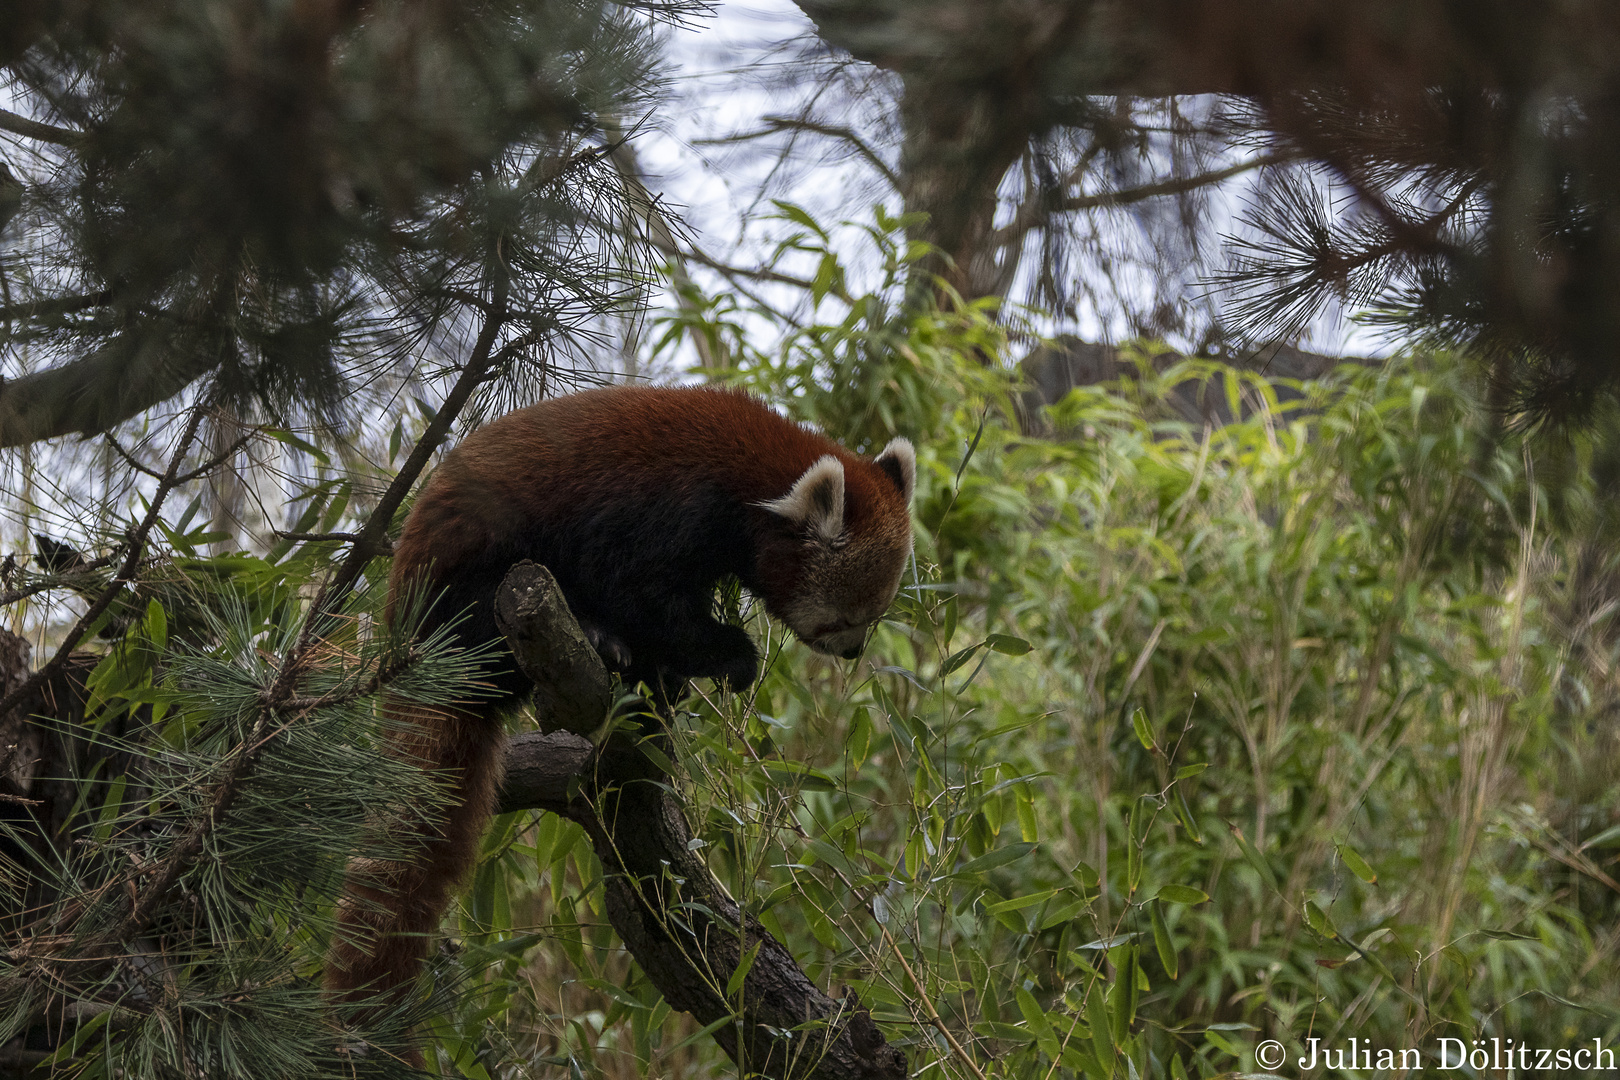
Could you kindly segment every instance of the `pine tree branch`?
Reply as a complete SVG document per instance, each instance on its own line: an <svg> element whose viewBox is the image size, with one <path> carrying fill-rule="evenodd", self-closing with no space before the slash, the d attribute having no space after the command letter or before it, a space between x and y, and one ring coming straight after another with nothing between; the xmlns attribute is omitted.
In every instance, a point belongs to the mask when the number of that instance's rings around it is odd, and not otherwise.
<svg viewBox="0 0 1620 1080"><path fill-rule="evenodd" d="M322 588L314 604L301 647L305 647L320 614L345 593L376 554L388 551L387 536L393 517L437 449L449 435L451 426L479 385L483 384L492 366L495 343L509 316L510 276L497 251L490 253L492 297L472 352L457 379L359 533L352 539L350 550L334 577Z"/></svg>
<svg viewBox="0 0 1620 1080"><path fill-rule="evenodd" d="M91 572L101 569L115 561L122 546L113 552L77 566L67 573L49 575L46 579L0 593L0 607L4 607L30 596L55 589L70 589L76 591L85 591L86 582L99 582L103 579L93 576Z"/></svg>
<svg viewBox="0 0 1620 1080"><path fill-rule="evenodd" d="M1018 242L1027 232L1043 224L1055 214L1128 205L1151 198L1185 193L1225 181L1241 174L1296 159L1297 155L1280 152L1263 155L1223 168L1185 177L1172 177L1152 183L1118 191L1089 194L1069 194L1051 204L1038 199L1026 200L1018 209L1013 221L994 230L990 237L994 246L1004 246Z"/></svg>
<svg viewBox="0 0 1620 1080"><path fill-rule="evenodd" d="M106 305L111 302L113 294L109 289L98 292L74 296L56 297L0 306L0 322L26 321L50 318L79 312Z"/></svg>
<svg viewBox="0 0 1620 1080"><path fill-rule="evenodd" d="M214 783L208 810L164 858L161 867L145 871L157 875L137 895L126 918L99 940L102 946L126 941L149 924L187 867L204 849L208 838L224 821L266 746L313 710L372 694L397 671L383 666L370 680L356 687L312 697L296 697L295 690L317 643L316 629L331 606L338 602L375 553L376 537L386 541L386 527L414 480L485 373L496 336L503 321L507 295L504 273L497 273L495 309L486 320L473 354L457 383L359 535L355 537L345 562L314 600L298 640L284 658L270 688L261 695L261 713ZM193 437L202 414L198 413L188 431ZM178 456L168 470L172 483ZM0 716L11 700L0 701ZM277 717L287 718L272 727Z"/></svg>
<svg viewBox="0 0 1620 1080"><path fill-rule="evenodd" d="M342 531L326 532L296 532L280 530L273 530L273 535L281 539L287 539L299 542L339 541L349 543L355 543L360 541L362 534ZM381 540L371 541L375 554L385 556L391 555L393 550L392 542L385 535Z"/></svg>
<svg viewBox="0 0 1620 1080"><path fill-rule="evenodd" d="M126 918L100 939L103 946L127 942L149 926L190 864L202 853L210 836L220 828L254 771L263 752L270 744L313 711L371 696L416 662L411 651L394 661L380 666L368 679L321 695L299 697L294 695L302 665L288 660L269 689L261 695L260 713L245 739L236 747L213 786L206 813L198 817L184 836L156 865L143 868L142 873L154 876L137 895ZM307 650L299 658L307 662Z"/></svg>
<svg viewBox="0 0 1620 1080"><path fill-rule="evenodd" d="M1129 204L1149 198L1183 193L1214 184L1244 173L1294 160L1294 154L1279 152L1259 156L1224 168L1186 177L1175 177L1134 188L1085 196L1080 195L1066 196L1057 206L1063 212Z"/></svg>
<svg viewBox="0 0 1620 1080"><path fill-rule="evenodd" d="M224 821L266 746L312 710L375 693L394 670L385 666L363 685L314 697L297 697L295 691L317 641L315 629L331 606L341 599L375 553L373 544L378 536L386 541L386 528L400 502L484 374L504 315L506 295L504 274L497 274L495 310L486 320L473 355L453 389L359 535L354 540L344 563L314 600L298 640L286 655L270 688L261 695L261 713L214 783L208 810L165 857L153 880L140 890L124 920L101 939L103 945L126 941L147 926L191 862L202 853L208 838ZM272 727L277 717L287 718ZM6 702L0 702L1 716Z"/></svg>
<svg viewBox="0 0 1620 1080"><path fill-rule="evenodd" d="M257 428L233 442L230 446L216 455L208 461L173 479L176 485L185 483L203 476L228 460L257 434ZM161 480L164 474L142 463L125 450L112 435L104 436L107 442L118 455L134 469L144 474Z"/></svg>
<svg viewBox="0 0 1620 1080"><path fill-rule="evenodd" d="M299 638L280 663L277 678L262 696L259 716L213 782L207 810L157 864L143 868L138 876L150 879L134 894L128 914L113 929L95 936L80 953L80 959L105 959L109 949L139 933L149 924L191 863L205 850L208 837L223 824L265 748L311 710L376 691L389 672L383 668L363 687L315 697L299 697L295 691L318 642L316 626L325 623L323 617L344 595L375 553L373 545L378 537L386 541L386 529L403 498L490 367L494 343L505 318L508 277L498 258L494 272L494 309L484 323L472 355L444 403L353 544L343 564L314 600ZM54 659L0 702L0 716L52 675L89 625L117 597L126 579L132 579L146 538L168 491L199 470L180 474L179 465L196 435L208 406L195 406L180 445L169 465L146 518L131 537L131 550L122 570L98 602L80 619Z"/></svg>
<svg viewBox="0 0 1620 1080"><path fill-rule="evenodd" d="M84 133L56 126L28 118L4 109L0 109L0 129L35 140L71 148L78 147L86 138Z"/></svg>
<svg viewBox="0 0 1620 1080"><path fill-rule="evenodd" d="M66 435L99 433L173 397L218 366L212 358L194 354L176 363L168 349L156 348L150 362L133 364L122 349L103 347L82 358L49 369L0 382L0 449ZM85 307L96 306L87 297Z"/></svg>
<svg viewBox="0 0 1620 1080"><path fill-rule="evenodd" d="M895 191L901 190L901 179L889 164L864 140L852 128L817 121L804 117L791 117L768 114L761 119L769 126L758 131L746 132L720 138L699 140L699 144L723 144L743 142L764 138L786 131L802 131L825 136L847 143L865 160L877 170Z"/></svg>

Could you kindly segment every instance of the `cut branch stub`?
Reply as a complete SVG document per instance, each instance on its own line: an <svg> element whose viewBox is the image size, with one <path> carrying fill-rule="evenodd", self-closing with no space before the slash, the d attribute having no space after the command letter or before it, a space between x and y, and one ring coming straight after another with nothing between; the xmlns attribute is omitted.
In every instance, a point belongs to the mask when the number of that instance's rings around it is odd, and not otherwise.
<svg viewBox="0 0 1620 1080"><path fill-rule="evenodd" d="M782 1080L905 1080L906 1057L889 1044L852 993L839 1000L823 994L800 969L789 950L743 912L694 851L690 828L666 778L651 762L668 754L669 744L649 706L642 731L617 730L597 748L567 730L519 735L507 745L505 783L497 803L501 812L534 807L560 813L583 826L604 869L605 904L609 920L640 967L672 1007L689 1012L704 1025L731 1018L715 1031L715 1039L744 1072ZM612 683L544 568L525 562L512 569L496 596L497 619L522 670L534 680L543 726L594 731L608 715ZM740 963L753 957L739 988L730 986ZM643 754L638 743L645 738L659 743L660 755Z"/></svg>
<svg viewBox="0 0 1620 1080"><path fill-rule="evenodd" d="M497 797L496 813L527 809L541 809L572 817L570 786L576 789L584 776L589 775L595 748L587 739L569 732L561 731L553 733L525 732L513 736L506 745L503 786Z"/></svg>
<svg viewBox="0 0 1620 1080"><path fill-rule="evenodd" d="M586 736L602 725L613 703L612 682L600 657L587 641L552 574L545 567L526 560L513 566L497 593L495 603L495 622L510 644L520 668L534 681L536 717L543 732L565 731Z"/></svg>

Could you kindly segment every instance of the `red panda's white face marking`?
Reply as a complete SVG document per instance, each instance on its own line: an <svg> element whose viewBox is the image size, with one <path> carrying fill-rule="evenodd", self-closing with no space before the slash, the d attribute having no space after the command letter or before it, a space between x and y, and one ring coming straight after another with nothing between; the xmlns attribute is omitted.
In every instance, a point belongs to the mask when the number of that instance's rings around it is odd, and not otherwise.
<svg viewBox="0 0 1620 1080"><path fill-rule="evenodd" d="M828 454L815 462L783 497L760 504L794 525L804 537L804 547L798 554L798 577L791 595L777 598L772 611L815 651L850 659L859 656L870 628L885 613L895 597L911 546L909 513L867 514L867 526L857 533L846 528L846 479L842 462ZM909 440L897 438L873 461L898 490L903 508L909 508L915 479L915 453Z"/></svg>

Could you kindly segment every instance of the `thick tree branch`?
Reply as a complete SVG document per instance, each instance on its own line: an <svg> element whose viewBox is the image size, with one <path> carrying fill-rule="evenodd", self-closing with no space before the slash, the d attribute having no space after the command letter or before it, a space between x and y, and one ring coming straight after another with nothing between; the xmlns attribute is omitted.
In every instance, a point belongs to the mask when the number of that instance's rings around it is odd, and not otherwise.
<svg viewBox="0 0 1620 1080"><path fill-rule="evenodd" d="M0 108L0 130L23 136L31 139L68 147L78 146L86 137L81 133L34 120Z"/></svg>
<svg viewBox="0 0 1620 1080"><path fill-rule="evenodd" d="M553 576L543 567L525 560L510 571L495 599L495 622L510 644L521 668L535 683L535 708L542 732L567 731L584 737L601 726L613 704L612 682L602 660L586 639Z"/></svg>
<svg viewBox="0 0 1620 1080"><path fill-rule="evenodd" d="M106 305L112 301L113 294L109 289L89 294L54 297L0 306L0 322L44 320L77 313Z"/></svg>
<svg viewBox="0 0 1620 1080"><path fill-rule="evenodd" d="M0 383L0 447L16 446L65 435L100 433L172 397L217 366L215 357L182 350L179 361L165 339L139 343L115 341L78 360Z"/></svg>
<svg viewBox="0 0 1620 1080"><path fill-rule="evenodd" d="M664 775L641 750L642 740L665 743L657 718L648 716L650 729L638 737L617 732L598 748L568 731L520 736L509 745L501 810L538 807L562 814L583 825L603 866L608 917L641 967L672 1007L689 1012L704 1025L734 1017L715 1032L715 1038L743 1071L786 1080L904 1080L905 1056L889 1045L853 995L830 999L808 980L787 949L739 907L691 848L690 829ZM541 725L582 729L606 715L593 710L613 692L604 668L580 652L584 639L546 570L529 562L516 566L496 596L503 627L519 661L555 713ZM726 991L743 956L755 954L737 995Z"/></svg>
<svg viewBox="0 0 1620 1080"><path fill-rule="evenodd" d="M1459 69L1480 33L1477 11L1432 0L1368 0L1353 5L1324 0L930 0L794 0L826 42L878 67L907 76L932 71L943 81L997 83L1020 92L1031 90L1055 101L1119 94L1144 97L1211 94L1267 95L1336 86L1377 93L1395 85L1437 85ZM1580 41L1584 7L1537 9L1536 23L1568 41ZM1474 78L1489 75L1476 65L1467 69Z"/></svg>

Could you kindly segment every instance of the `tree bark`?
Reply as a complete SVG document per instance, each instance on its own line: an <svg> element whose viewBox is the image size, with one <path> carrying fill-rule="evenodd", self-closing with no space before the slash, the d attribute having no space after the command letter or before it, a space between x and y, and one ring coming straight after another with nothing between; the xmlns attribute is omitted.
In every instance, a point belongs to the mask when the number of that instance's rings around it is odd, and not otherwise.
<svg viewBox="0 0 1620 1080"><path fill-rule="evenodd" d="M622 721L598 747L574 732L600 726L612 685L593 650L578 650L584 639L546 569L527 562L516 565L497 594L497 613L520 665L537 683L537 691L554 715L541 717L543 731L516 736L509 744L500 809L544 808L582 824L604 869L607 914L629 951L672 1007L689 1012L704 1026L731 1017L714 1036L742 1071L788 1080L903 1080L907 1071L905 1056L888 1044L852 993L836 1000L822 993L805 975L786 948L735 903L691 848L691 829L656 760L668 760L662 720L648 707L639 729ZM727 992L740 962L754 954L737 994ZM643 753L644 743L658 745L658 754Z"/></svg>

